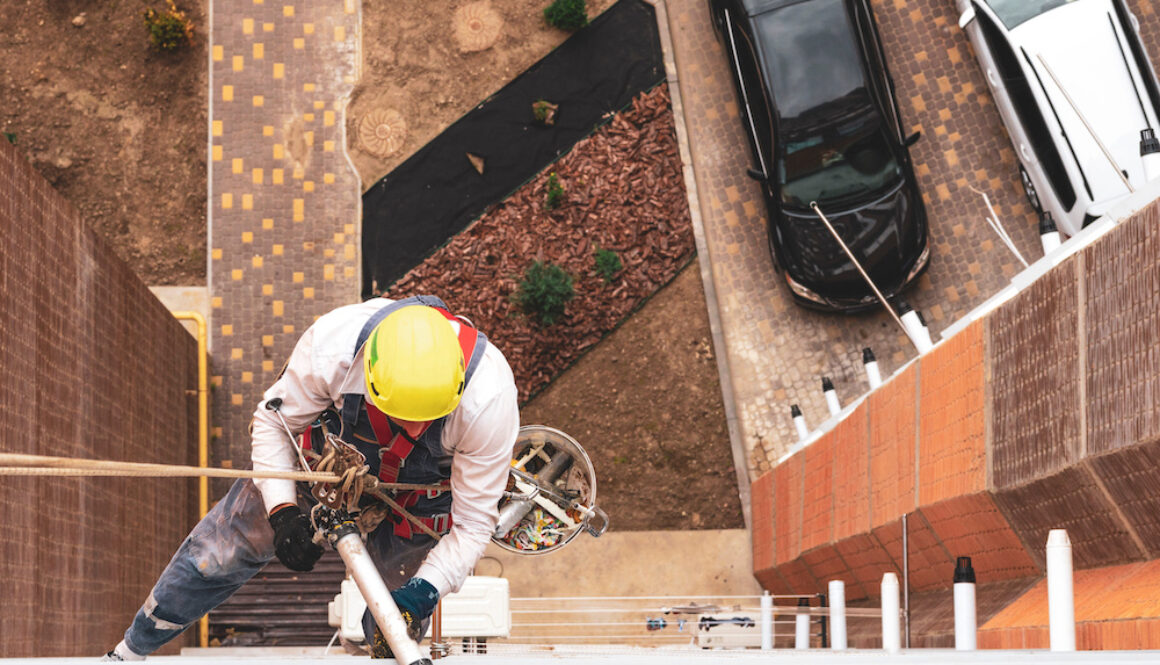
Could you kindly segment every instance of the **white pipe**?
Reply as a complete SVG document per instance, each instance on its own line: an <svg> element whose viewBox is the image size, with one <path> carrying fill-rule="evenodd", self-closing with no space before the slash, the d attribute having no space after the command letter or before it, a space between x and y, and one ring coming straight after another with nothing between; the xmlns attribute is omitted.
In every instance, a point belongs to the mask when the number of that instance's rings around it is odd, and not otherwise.
<svg viewBox="0 0 1160 665"><path fill-rule="evenodd" d="M976 578L971 563L970 557L958 557L953 581L955 643L955 649L962 651L974 651L977 647L977 616L976 593Z"/></svg>
<svg viewBox="0 0 1160 665"><path fill-rule="evenodd" d="M334 546L346 565L349 574L353 577L375 620L392 650L399 665L415 665L419 663L430 665L431 661L423 656L417 644L408 635L406 622L401 615L372 559L366 549L359 533L355 531L342 536Z"/></svg>
<svg viewBox="0 0 1160 665"><path fill-rule="evenodd" d="M911 309L900 316L905 329L911 340L920 354L925 354L933 348L933 343L928 329L915 310Z"/></svg>
<svg viewBox="0 0 1160 665"><path fill-rule="evenodd" d="M761 597L760 601L761 615L761 650L771 650L773 647L773 598L766 590Z"/></svg>
<svg viewBox="0 0 1160 665"><path fill-rule="evenodd" d="M1039 229L1041 244L1045 255L1050 254L1062 244L1062 240L1054 221L1050 211L1045 211L1042 216L1039 223Z"/></svg>
<svg viewBox="0 0 1160 665"><path fill-rule="evenodd" d="M795 618L795 650L808 650L810 647L810 616L807 609L805 613L799 612ZM799 600L799 608L804 607L808 608L808 599L803 598Z"/></svg>
<svg viewBox="0 0 1160 665"><path fill-rule="evenodd" d="M1154 130L1150 128L1141 130L1140 149L1141 159L1146 181L1151 181L1160 176L1160 143L1155 136Z"/></svg>
<svg viewBox="0 0 1160 665"><path fill-rule="evenodd" d="M871 390L878 388L882 385L882 379L878 363L875 356L870 348L867 347L863 349L863 360L865 371L867 375L868 383Z"/></svg>
<svg viewBox="0 0 1160 665"><path fill-rule="evenodd" d="M886 572L883 577L881 584L881 593L882 633L883 649L889 653L899 653L901 646L900 597L899 581L896 574L892 572Z"/></svg>
<svg viewBox="0 0 1160 665"><path fill-rule="evenodd" d="M804 441L809 435L809 429L802 413L798 405L796 404L791 405L791 416L798 435L799 441Z"/></svg>
<svg viewBox="0 0 1160 665"><path fill-rule="evenodd" d="M822 377L822 386L825 399L829 411L831 415L836 415L840 413L841 409L841 405L836 394L836 391L829 377Z"/></svg>
<svg viewBox="0 0 1160 665"><path fill-rule="evenodd" d="M831 580L828 585L830 601L831 646L832 650L847 650L846 612L845 603L845 588L843 580Z"/></svg>
<svg viewBox="0 0 1160 665"><path fill-rule="evenodd" d="M1054 529L1050 531L1046 546L1046 560L1049 613L1050 651L1076 651L1076 634L1074 612L1074 596L1072 550L1068 535L1065 529Z"/></svg>

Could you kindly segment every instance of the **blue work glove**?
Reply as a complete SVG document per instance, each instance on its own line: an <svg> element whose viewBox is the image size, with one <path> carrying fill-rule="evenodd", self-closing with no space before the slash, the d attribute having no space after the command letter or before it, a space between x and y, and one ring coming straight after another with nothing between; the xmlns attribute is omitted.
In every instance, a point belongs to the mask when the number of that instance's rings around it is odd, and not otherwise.
<svg viewBox="0 0 1160 665"><path fill-rule="evenodd" d="M405 614L409 612L417 623L427 619L433 612L439 600L439 593L432 584L421 578L412 577L401 587L390 592L393 600L410 625L411 621Z"/></svg>

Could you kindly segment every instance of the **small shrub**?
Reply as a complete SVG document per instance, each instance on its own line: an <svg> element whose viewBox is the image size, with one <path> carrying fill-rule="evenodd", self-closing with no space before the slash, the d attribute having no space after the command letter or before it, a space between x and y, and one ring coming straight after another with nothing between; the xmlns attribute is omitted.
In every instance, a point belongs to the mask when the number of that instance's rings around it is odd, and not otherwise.
<svg viewBox="0 0 1160 665"><path fill-rule="evenodd" d="M559 207L563 202L565 191L555 172L552 172L549 176L546 183L546 195L544 207L548 210L553 210Z"/></svg>
<svg viewBox="0 0 1160 665"><path fill-rule="evenodd" d="M557 265L536 260L527 269L515 295L515 300L524 312L544 326L551 326L559 316L563 315L566 303L574 297L573 278Z"/></svg>
<svg viewBox="0 0 1160 665"><path fill-rule="evenodd" d="M555 118L558 107L557 105L542 99L532 103L533 115L536 122L545 126L551 126L555 124Z"/></svg>
<svg viewBox="0 0 1160 665"><path fill-rule="evenodd" d="M168 0L168 9L159 12L152 8L147 8L144 13L145 24L149 33L149 40L152 45L162 51L170 52L178 50L191 44L193 37L193 24L182 11L178 10L172 0Z"/></svg>
<svg viewBox="0 0 1160 665"><path fill-rule="evenodd" d="M544 17L549 25L565 30L573 31L588 25L588 19L585 0L554 0L551 5L544 9Z"/></svg>
<svg viewBox="0 0 1160 665"><path fill-rule="evenodd" d="M4 139L7 139L10 144L16 144L16 138L17 138L15 133L7 132L3 132Z"/></svg>
<svg viewBox="0 0 1160 665"><path fill-rule="evenodd" d="M613 276L624 267L619 256L615 251L596 247L594 260L596 271L605 284L611 283Z"/></svg>

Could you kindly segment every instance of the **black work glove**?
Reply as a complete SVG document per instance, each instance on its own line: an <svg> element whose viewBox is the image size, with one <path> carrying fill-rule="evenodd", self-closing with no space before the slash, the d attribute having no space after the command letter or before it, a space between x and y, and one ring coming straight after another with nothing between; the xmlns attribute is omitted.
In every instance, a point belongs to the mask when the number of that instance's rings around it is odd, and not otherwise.
<svg viewBox="0 0 1160 665"><path fill-rule="evenodd" d="M276 556L283 565L292 570L302 572L310 571L323 553L323 548L313 542L314 528L308 516L304 515L298 506L292 505L280 509L269 516L269 521L274 531L274 543Z"/></svg>

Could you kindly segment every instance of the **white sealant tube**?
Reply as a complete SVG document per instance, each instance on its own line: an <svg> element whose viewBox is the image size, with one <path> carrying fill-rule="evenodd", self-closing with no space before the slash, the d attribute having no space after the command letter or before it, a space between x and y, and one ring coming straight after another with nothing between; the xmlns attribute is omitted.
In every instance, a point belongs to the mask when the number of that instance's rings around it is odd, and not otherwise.
<svg viewBox="0 0 1160 665"><path fill-rule="evenodd" d="M765 591L762 596L760 601L761 619L761 650L771 650L773 646L773 599L769 592Z"/></svg>
<svg viewBox="0 0 1160 665"><path fill-rule="evenodd" d="M1046 560L1049 619L1050 651L1076 651L1076 633L1074 613L1074 591L1072 549L1067 532L1063 529L1052 529L1046 544Z"/></svg>
<svg viewBox="0 0 1160 665"><path fill-rule="evenodd" d="M933 348L933 343L930 336L929 330L919 317L918 312L914 310L910 310L900 316L900 319L906 331L912 342L920 354L925 354Z"/></svg>
<svg viewBox="0 0 1160 665"><path fill-rule="evenodd" d="M809 429L799 406L796 404L791 405L791 416L798 435L799 441L804 441L809 435Z"/></svg>
<svg viewBox="0 0 1160 665"><path fill-rule="evenodd" d="M871 390L878 388L882 385L882 378L877 360L871 349L868 347L863 349L863 362L869 386Z"/></svg>
<svg viewBox="0 0 1160 665"><path fill-rule="evenodd" d="M881 613L883 649L889 653L899 653L901 646L900 595L899 582L896 573L889 572L884 574L881 584Z"/></svg>
<svg viewBox="0 0 1160 665"><path fill-rule="evenodd" d="M831 380L827 377L823 377L822 382L823 392L828 409L831 415L835 415L839 414L841 410L841 406L834 387Z"/></svg>
<svg viewBox="0 0 1160 665"><path fill-rule="evenodd" d="M977 646L976 584L967 582L961 582L953 584L955 639L955 649L961 651L975 651Z"/></svg>
<svg viewBox="0 0 1160 665"><path fill-rule="evenodd" d="M794 648L797 650L808 650L810 647L810 615L807 610L806 612L799 612L795 617L795 644ZM804 608L808 608L808 602L803 599L799 601L799 608Z"/></svg>
<svg viewBox="0 0 1160 665"><path fill-rule="evenodd" d="M831 650L847 650L846 612L845 599L845 588L843 580L831 580L828 585L830 606L831 642Z"/></svg>
<svg viewBox="0 0 1160 665"><path fill-rule="evenodd" d="M350 533L341 537L335 545L350 574L354 579L376 622L394 653L396 662L401 665L415 665L421 663L430 665L431 661L423 656L417 644L408 635L406 622L401 615L358 533Z"/></svg>

